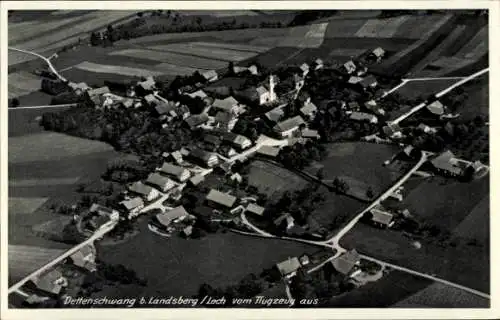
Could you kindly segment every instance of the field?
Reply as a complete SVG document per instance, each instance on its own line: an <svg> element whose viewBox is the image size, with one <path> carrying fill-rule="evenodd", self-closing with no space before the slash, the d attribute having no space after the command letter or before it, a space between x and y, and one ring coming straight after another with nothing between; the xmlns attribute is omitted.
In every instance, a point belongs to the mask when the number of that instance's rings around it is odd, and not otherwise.
<svg viewBox="0 0 500 320"><path fill-rule="evenodd" d="M362 224L357 224L340 242L347 247L354 247L361 252L387 261L419 271L436 274L441 278L477 289L485 292L489 292L489 236L488 223L483 222L486 216L485 207L474 209L484 198L489 192L489 182L487 177L470 183L448 182L444 183L442 178L436 178L423 182L410 192L399 206L407 209L417 218L437 226L442 230L452 232L451 238L454 245L439 246L439 243L433 243L423 242L420 250L414 249L411 244L412 240L403 236L401 232L393 231L384 231ZM463 221L472 214L482 219L483 223L475 223L477 230L474 232L470 231L470 235L481 234L483 235L474 239L478 245L470 245L466 233L453 232L459 226L462 231L464 227ZM467 227L472 229L473 225Z"/></svg>
<svg viewBox="0 0 500 320"><path fill-rule="evenodd" d="M161 51L177 53L185 55L189 55L193 56L225 61L227 62L231 61L236 62L250 58L256 55L256 52L244 51L224 48L206 47L184 43L173 44L156 46L151 47L151 49Z"/></svg>
<svg viewBox="0 0 500 320"><path fill-rule="evenodd" d="M106 65L98 64L86 61L85 61L73 67L75 68L96 73L105 73L116 74L120 75L142 77L153 76L157 76L163 73L159 72L142 68L138 65L137 68L128 67L113 65Z"/></svg>
<svg viewBox="0 0 500 320"><path fill-rule="evenodd" d="M41 79L33 74L23 71L19 72L11 73L8 76L8 97L11 98L26 95L32 92L37 91L41 89Z"/></svg>
<svg viewBox="0 0 500 320"><path fill-rule="evenodd" d="M383 166L383 162L391 158L398 150L396 146L367 143L335 143L328 146L328 154L326 158L319 163L323 166L324 180L332 180L338 176L346 176L363 184L372 188L375 195L387 187L402 174L399 172L393 171ZM312 174L316 174L317 169L312 167L305 170Z"/></svg>
<svg viewBox="0 0 500 320"><path fill-rule="evenodd" d="M302 189L307 185L307 181L303 179L303 178L288 170L269 163L257 160L257 161L252 162L249 175L249 184L258 188L260 192L265 193L271 199L278 199L286 191L290 191Z"/></svg>
<svg viewBox="0 0 500 320"><path fill-rule="evenodd" d="M478 77L476 82L467 83L462 87L468 96L464 103L457 108L457 112L461 114L461 119L472 119L478 115L482 115L489 119L489 75L488 73L479 77Z"/></svg>
<svg viewBox="0 0 500 320"><path fill-rule="evenodd" d="M326 303L325 307L360 308L380 308L389 307L399 301L416 293L432 284L432 281L424 279L398 271L392 271L376 282L372 282L346 293L332 298Z"/></svg>
<svg viewBox="0 0 500 320"><path fill-rule="evenodd" d="M25 276L34 271L41 266L47 263L63 253L65 250L64 248L54 249L37 246L13 245L8 246L9 283L14 283L20 280Z"/></svg>
<svg viewBox="0 0 500 320"><path fill-rule="evenodd" d="M416 99L419 97L428 97L429 95L437 93L452 85L461 79L430 79L432 80L415 81L411 81L407 83L396 91L395 92L405 98L410 99Z"/></svg>
<svg viewBox="0 0 500 320"><path fill-rule="evenodd" d="M439 283L435 283L403 300L402 300L391 306L394 308L471 308L490 308L490 301L486 299L459 289Z"/></svg>
<svg viewBox="0 0 500 320"><path fill-rule="evenodd" d="M9 46L13 46L29 50L33 50L42 54L46 53L51 54L57 49L69 44L77 42L79 38L83 38L87 37L89 32L105 28L108 24L135 16L135 11L105 10L100 10L91 12L86 11L74 12L66 19L65 14L57 15L53 21L38 20L23 22L9 22ZM15 64L35 59L36 57L29 55L18 53L9 52L9 65Z"/></svg>
<svg viewBox="0 0 500 320"><path fill-rule="evenodd" d="M292 242L280 240L263 239L239 235L230 232L226 233L211 234L204 238L199 240L192 239L186 240L176 236L169 238L164 238L155 234L148 230L146 219L140 226L141 233L126 243L113 246L105 246L98 249L98 254L102 260L116 264L120 263L136 271L140 277L145 277L148 281L148 287L134 294L140 296L167 296L172 295L185 297L195 295L201 283L207 283L215 287L222 287L236 283L249 273L257 274L279 262L289 257L298 256L306 252L316 252L319 248ZM118 288L114 293L106 293L110 296L123 296L123 292ZM257 259L248 259L249 255Z"/></svg>

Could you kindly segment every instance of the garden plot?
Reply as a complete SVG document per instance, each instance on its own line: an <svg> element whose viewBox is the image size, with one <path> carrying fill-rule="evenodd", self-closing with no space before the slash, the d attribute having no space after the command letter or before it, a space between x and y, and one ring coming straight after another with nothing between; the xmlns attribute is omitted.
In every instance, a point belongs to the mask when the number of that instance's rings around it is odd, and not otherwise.
<svg viewBox="0 0 500 320"><path fill-rule="evenodd" d="M373 19L369 20L356 32L355 36L358 37L386 38L392 38L396 33L401 25L409 19L409 16L401 16L399 17L383 19Z"/></svg>
<svg viewBox="0 0 500 320"><path fill-rule="evenodd" d="M22 96L41 89L41 80L36 76L30 73L23 71L12 73L8 75L8 97L11 98Z"/></svg>
<svg viewBox="0 0 500 320"><path fill-rule="evenodd" d="M73 67L75 68L96 73L108 73L121 75L128 76L145 77L150 76L158 76L164 73L160 72L141 68L136 68L113 65L106 65L85 61Z"/></svg>

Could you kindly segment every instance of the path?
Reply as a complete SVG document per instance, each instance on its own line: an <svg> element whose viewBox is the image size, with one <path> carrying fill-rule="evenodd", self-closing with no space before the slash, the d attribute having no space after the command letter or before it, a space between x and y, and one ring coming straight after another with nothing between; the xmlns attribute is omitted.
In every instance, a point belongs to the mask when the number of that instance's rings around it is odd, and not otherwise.
<svg viewBox="0 0 500 320"><path fill-rule="evenodd" d="M438 99L449 92L458 87L480 76L489 71L489 68L485 68L457 82L445 89L434 95ZM414 107L396 119L389 122L389 125L396 125L407 118L411 115L418 111L427 106L428 101L426 101Z"/></svg>
<svg viewBox="0 0 500 320"><path fill-rule="evenodd" d="M51 105L34 106L16 107L9 107L8 110L27 109L35 109L54 108L71 107L79 105L76 103L72 103L74 104L69 104Z"/></svg>
<svg viewBox="0 0 500 320"><path fill-rule="evenodd" d="M62 75L60 75L51 62L50 59L43 56L35 52L17 48L12 47L8 47L8 51L9 50L15 51L27 54L33 55L45 61L48 65L51 72L55 74L61 81L66 82L67 82L67 78L66 80Z"/></svg>

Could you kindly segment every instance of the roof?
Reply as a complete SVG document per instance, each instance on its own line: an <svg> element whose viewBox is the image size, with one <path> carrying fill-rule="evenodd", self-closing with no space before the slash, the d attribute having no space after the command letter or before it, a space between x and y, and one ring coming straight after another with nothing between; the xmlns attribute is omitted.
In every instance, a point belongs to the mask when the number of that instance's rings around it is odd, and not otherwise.
<svg viewBox="0 0 500 320"><path fill-rule="evenodd" d="M143 205L145 205L144 204L143 200L139 197L135 197L128 200L125 200L119 203L122 205L128 210L131 210Z"/></svg>
<svg viewBox="0 0 500 320"><path fill-rule="evenodd" d="M360 82L364 79L362 77L352 76L351 76L348 81L348 83L353 84L355 84Z"/></svg>
<svg viewBox="0 0 500 320"><path fill-rule="evenodd" d="M204 141L211 144L215 145L219 145L221 143L221 139L218 137L214 135L210 134L206 134L203 138Z"/></svg>
<svg viewBox="0 0 500 320"><path fill-rule="evenodd" d="M197 185L203 181L204 181L204 176L201 174L197 174L199 175L196 175L190 178L189 180L193 185Z"/></svg>
<svg viewBox="0 0 500 320"><path fill-rule="evenodd" d="M189 156L203 160L205 162L207 162L213 157L217 158L215 154L204 150L202 149L196 148L192 150L191 150L189 154Z"/></svg>
<svg viewBox="0 0 500 320"><path fill-rule="evenodd" d="M355 101L351 101L353 102L350 102L347 104L349 108L354 109L358 108L360 107L358 103Z"/></svg>
<svg viewBox="0 0 500 320"><path fill-rule="evenodd" d="M194 98L198 97L202 99L203 99L207 97L207 94L202 90L198 90L192 93L186 94L192 98Z"/></svg>
<svg viewBox="0 0 500 320"><path fill-rule="evenodd" d="M366 87L377 83L377 79L372 75L370 75L366 77L359 83L364 87Z"/></svg>
<svg viewBox="0 0 500 320"><path fill-rule="evenodd" d="M162 115L171 111L175 110L175 104L172 102L166 103L162 101L155 106L155 108L156 112L160 115Z"/></svg>
<svg viewBox="0 0 500 320"><path fill-rule="evenodd" d="M366 102L365 103L365 107L371 110L372 110L376 111L375 110L379 108L376 108L377 106L377 104L375 100L370 100Z"/></svg>
<svg viewBox="0 0 500 320"><path fill-rule="evenodd" d="M189 215L188 213L183 206L179 206L169 211L156 215L156 220L157 218L158 222L165 226L168 226L174 220L184 216L184 217Z"/></svg>
<svg viewBox="0 0 500 320"><path fill-rule="evenodd" d="M173 185L174 184L172 180L159 174L159 173L150 173L146 181L147 183L155 185L163 188L169 185Z"/></svg>
<svg viewBox="0 0 500 320"><path fill-rule="evenodd" d="M279 148L265 145L265 146L260 147L257 151L257 153L273 157L275 157L279 154L280 150Z"/></svg>
<svg viewBox="0 0 500 320"><path fill-rule="evenodd" d="M337 258L332 261L332 263L335 269L339 272L345 275L347 275L353 268L360 259L360 257L356 250L351 250L347 252L346 252Z"/></svg>
<svg viewBox="0 0 500 320"><path fill-rule="evenodd" d="M265 113L265 115L270 121L277 122L284 116L284 110L281 108L277 107Z"/></svg>
<svg viewBox="0 0 500 320"><path fill-rule="evenodd" d="M214 202L223 205L227 207L232 207L236 201L236 197L226 194L214 189L211 189L206 198L206 200Z"/></svg>
<svg viewBox="0 0 500 320"><path fill-rule="evenodd" d="M149 103L156 101L157 101L157 99L153 94L149 94L145 96L144 95L144 99Z"/></svg>
<svg viewBox="0 0 500 320"><path fill-rule="evenodd" d="M302 132L302 137L307 138L318 138L319 136L318 132L317 130L305 129Z"/></svg>
<svg viewBox="0 0 500 320"><path fill-rule="evenodd" d="M172 163L165 162L160 169L160 171L165 172L163 173L169 174L173 176L179 177L188 172L185 168L171 164Z"/></svg>
<svg viewBox="0 0 500 320"><path fill-rule="evenodd" d="M278 131L283 132L296 128L305 123L301 116L296 116L292 118L290 118L275 125L274 129Z"/></svg>
<svg viewBox="0 0 500 320"><path fill-rule="evenodd" d="M202 76L206 79L209 80L218 76L216 71L214 70L209 70L203 73L202 72Z"/></svg>
<svg viewBox="0 0 500 320"><path fill-rule="evenodd" d="M209 119L208 115L203 113L204 114L200 114L192 115L189 117L185 119L185 121L188 125L191 128L196 127L202 124L207 122Z"/></svg>
<svg viewBox="0 0 500 320"><path fill-rule="evenodd" d="M48 272L40 276L33 279L33 281L38 288L42 290L56 294L58 294L62 288L60 285L55 284L55 282L63 276L61 272L55 269L53 269Z"/></svg>
<svg viewBox="0 0 500 320"><path fill-rule="evenodd" d="M315 104L311 102L308 102L304 104L304 105L300 110L301 113L307 115L309 115L317 111L317 108Z"/></svg>
<svg viewBox="0 0 500 320"><path fill-rule="evenodd" d="M140 181L138 181L129 186L129 190L138 194L144 195L148 195L153 189L152 187L146 185Z"/></svg>
<svg viewBox="0 0 500 320"><path fill-rule="evenodd" d="M192 234L193 227L190 225L188 226L187 227L183 229L183 233L188 236Z"/></svg>
<svg viewBox="0 0 500 320"><path fill-rule="evenodd" d="M375 56L380 57L384 55L385 51L385 50L380 47L375 48L372 52Z"/></svg>
<svg viewBox="0 0 500 320"><path fill-rule="evenodd" d="M90 97L97 95L101 95L105 93L110 93L110 91L108 87L106 86L104 86L102 87L88 90L87 93Z"/></svg>
<svg viewBox="0 0 500 320"><path fill-rule="evenodd" d="M227 123L234 119L234 116L229 112L223 111L219 111L215 116L215 121L221 123Z"/></svg>
<svg viewBox="0 0 500 320"><path fill-rule="evenodd" d="M114 210L110 208L109 208L96 203L92 204L89 210L91 212L96 212L100 215L107 215L112 214Z"/></svg>
<svg viewBox="0 0 500 320"><path fill-rule="evenodd" d="M261 86L260 86L255 89L257 93L259 96L264 94L268 93L268 91L265 87Z"/></svg>
<svg viewBox="0 0 500 320"><path fill-rule="evenodd" d="M372 121L373 119L377 119L377 117L375 115L362 112L352 112L350 116L350 119L355 120L360 120L358 121L367 120Z"/></svg>
<svg viewBox="0 0 500 320"><path fill-rule="evenodd" d="M427 106L427 109L434 114L439 115L445 114L444 113L444 105L439 101L437 100Z"/></svg>
<svg viewBox="0 0 500 320"><path fill-rule="evenodd" d="M252 74L256 74L258 73L258 69L256 65L250 65L252 66L248 67L248 71L252 73Z"/></svg>
<svg viewBox="0 0 500 320"><path fill-rule="evenodd" d="M307 63L303 63L300 67L301 70L305 71L309 70L309 65Z"/></svg>
<svg viewBox="0 0 500 320"><path fill-rule="evenodd" d="M145 81L139 82L136 84L146 90L150 90L155 86L155 82L153 78L153 77L149 76Z"/></svg>
<svg viewBox="0 0 500 320"><path fill-rule="evenodd" d="M323 64L323 60L319 58L318 57L315 61L316 64L318 65L322 65Z"/></svg>
<svg viewBox="0 0 500 320"><path fill-rule="evenodd" d="M237 105L238 105L238 101L234 98L231 96L221 100L216 98L213 104L213 107L224 110L228 112L232 111L232 108Z"/></svg>
<svg viewBox="0 0 500 320"><path fill-rule="evenodd" d="M462 169L454 165L453 166L452 160L457 157L449 150L447 150L439 155L435 158L431 160L431 164L435 167L439 169L445 170L453 173L460 174L462 171Z"/></svg>
<svg viewBox="0 0 500 320"><path fill-rule="evenodd" d="M247 138L247 137L240 135L236 135L235 139L232 142L237 145L242 147L246 145L250 145L251 143L250 139Z"/></svg>
<svg viewBox="0 0 500 320"><path fill-rule="evenodd" d="M350 60L343 64L343 65L347 70L352 69L356 69L356 65L355 64L352 60Z"/></svg>
<svg viewBox="0 0 500 320"><path fill-rule="evenodd" d="M375 208L371 210L372 216L373 214L372 221L385 225L389 225L393 218L393 214L390 213L382 210L380 209Z"/></svg>
<svg viewBox="0 0 500 320"><path fill-rule="evenodd" d="M277 264L277 267L280 272L283 276L285 276L289 274L298 270L301 266L299 259L297 257L293 257L283 261Z"/></svg>
<svg viewBox="0 0 500 320"><path fill-rule="evenodd" d="M250 212L254 214L262 216L265 210L266 209L262 207L252 203L251 203L246 207L246 211Z"/></svg>

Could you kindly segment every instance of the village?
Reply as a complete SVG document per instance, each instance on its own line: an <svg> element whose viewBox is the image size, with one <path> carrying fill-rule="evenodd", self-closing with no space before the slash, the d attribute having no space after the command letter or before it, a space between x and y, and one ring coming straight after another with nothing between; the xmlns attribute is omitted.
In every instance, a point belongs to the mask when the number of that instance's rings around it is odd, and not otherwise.
<svg viewBox="0 0 500 320"><path fill-rule="evenodd" d="M237 66L230 64L224 73L213 70L184 77L169 89L150 76L125 89L126 95L119 95L108 87L91 88L86 84L44 79L41 85L57 92L69 89L80 101L79 107L99 114L122 109L133 115L135 109L148 113L161 130L182 130L192 133L191 139L180 148L155 152L152 168L144 179L125 183L123 191L107 205L92 203L89 208L73 214L77 231L87 238L112 225L116 230L99 238L113 237L122 240L133 236L133 224L140 217L147 216L149 230L160 237L200 238L220 227L239 232L284 238L291 237L299 240L326 244L333 235L331 229L320 232L311 229L285 206L268 213L272 200L250 183L249 165L255 160L272 162L305 175L295 161L286 157L290 150L320 149L328 131L320 125L331 118L338 118L363 133L359 141L398 145L402 151L386 162L386 166L397 158L415 164L423 150L430 156L417 173L423 175L439 175L456 179L479 179L488 173L489 168L480 162L461 159L449 150L434 152L425 148L425 141L416 147L411 143L415 136L431 136L437 134L443 119L459 117L437 99L430 99L418 119L409 118L410 126L402 127L399 114L395 121L390 110L385 110L383 98L390 94L369 68L385 59L385 50L377 46L362 56L339 65L329 65L318 58L299 65L263 71L259 65ZM275 268L294 296L305 296L298 283L317 270L336 274L343 286L337 294L379 279L387 272L386 267L365 259L355 248L341 252L332 246L333 252L323 261L304 255L277 262ZM374 228L421 234L426 227L419 226L408 209L397 205L404 197L405 187L401 185L365 213L359 221ZM27 302L34 303L57 297L61 299L79 291L79 284L71 283L71 271L60 265L31 280L33 285L23 288L28 294ZM322 77L332 76L342 89L355 95L357 99L318 100L312 89ZM96 248L92 242L66 258L65 263L89 273L97 272ZM326 180L320 174L306 176L313 183L327 186L329 190L342 194L347 193L348 185L343 179ZM365 190L366 199L376 199L372 190ZM227 85L235 78L246 85L240 86ZM422 246L418 240L413 246ZM127 146L135 142L122 142ZM293 280L301 273L300 280ZM108 134L114 137L112 129Z"/></svg>

